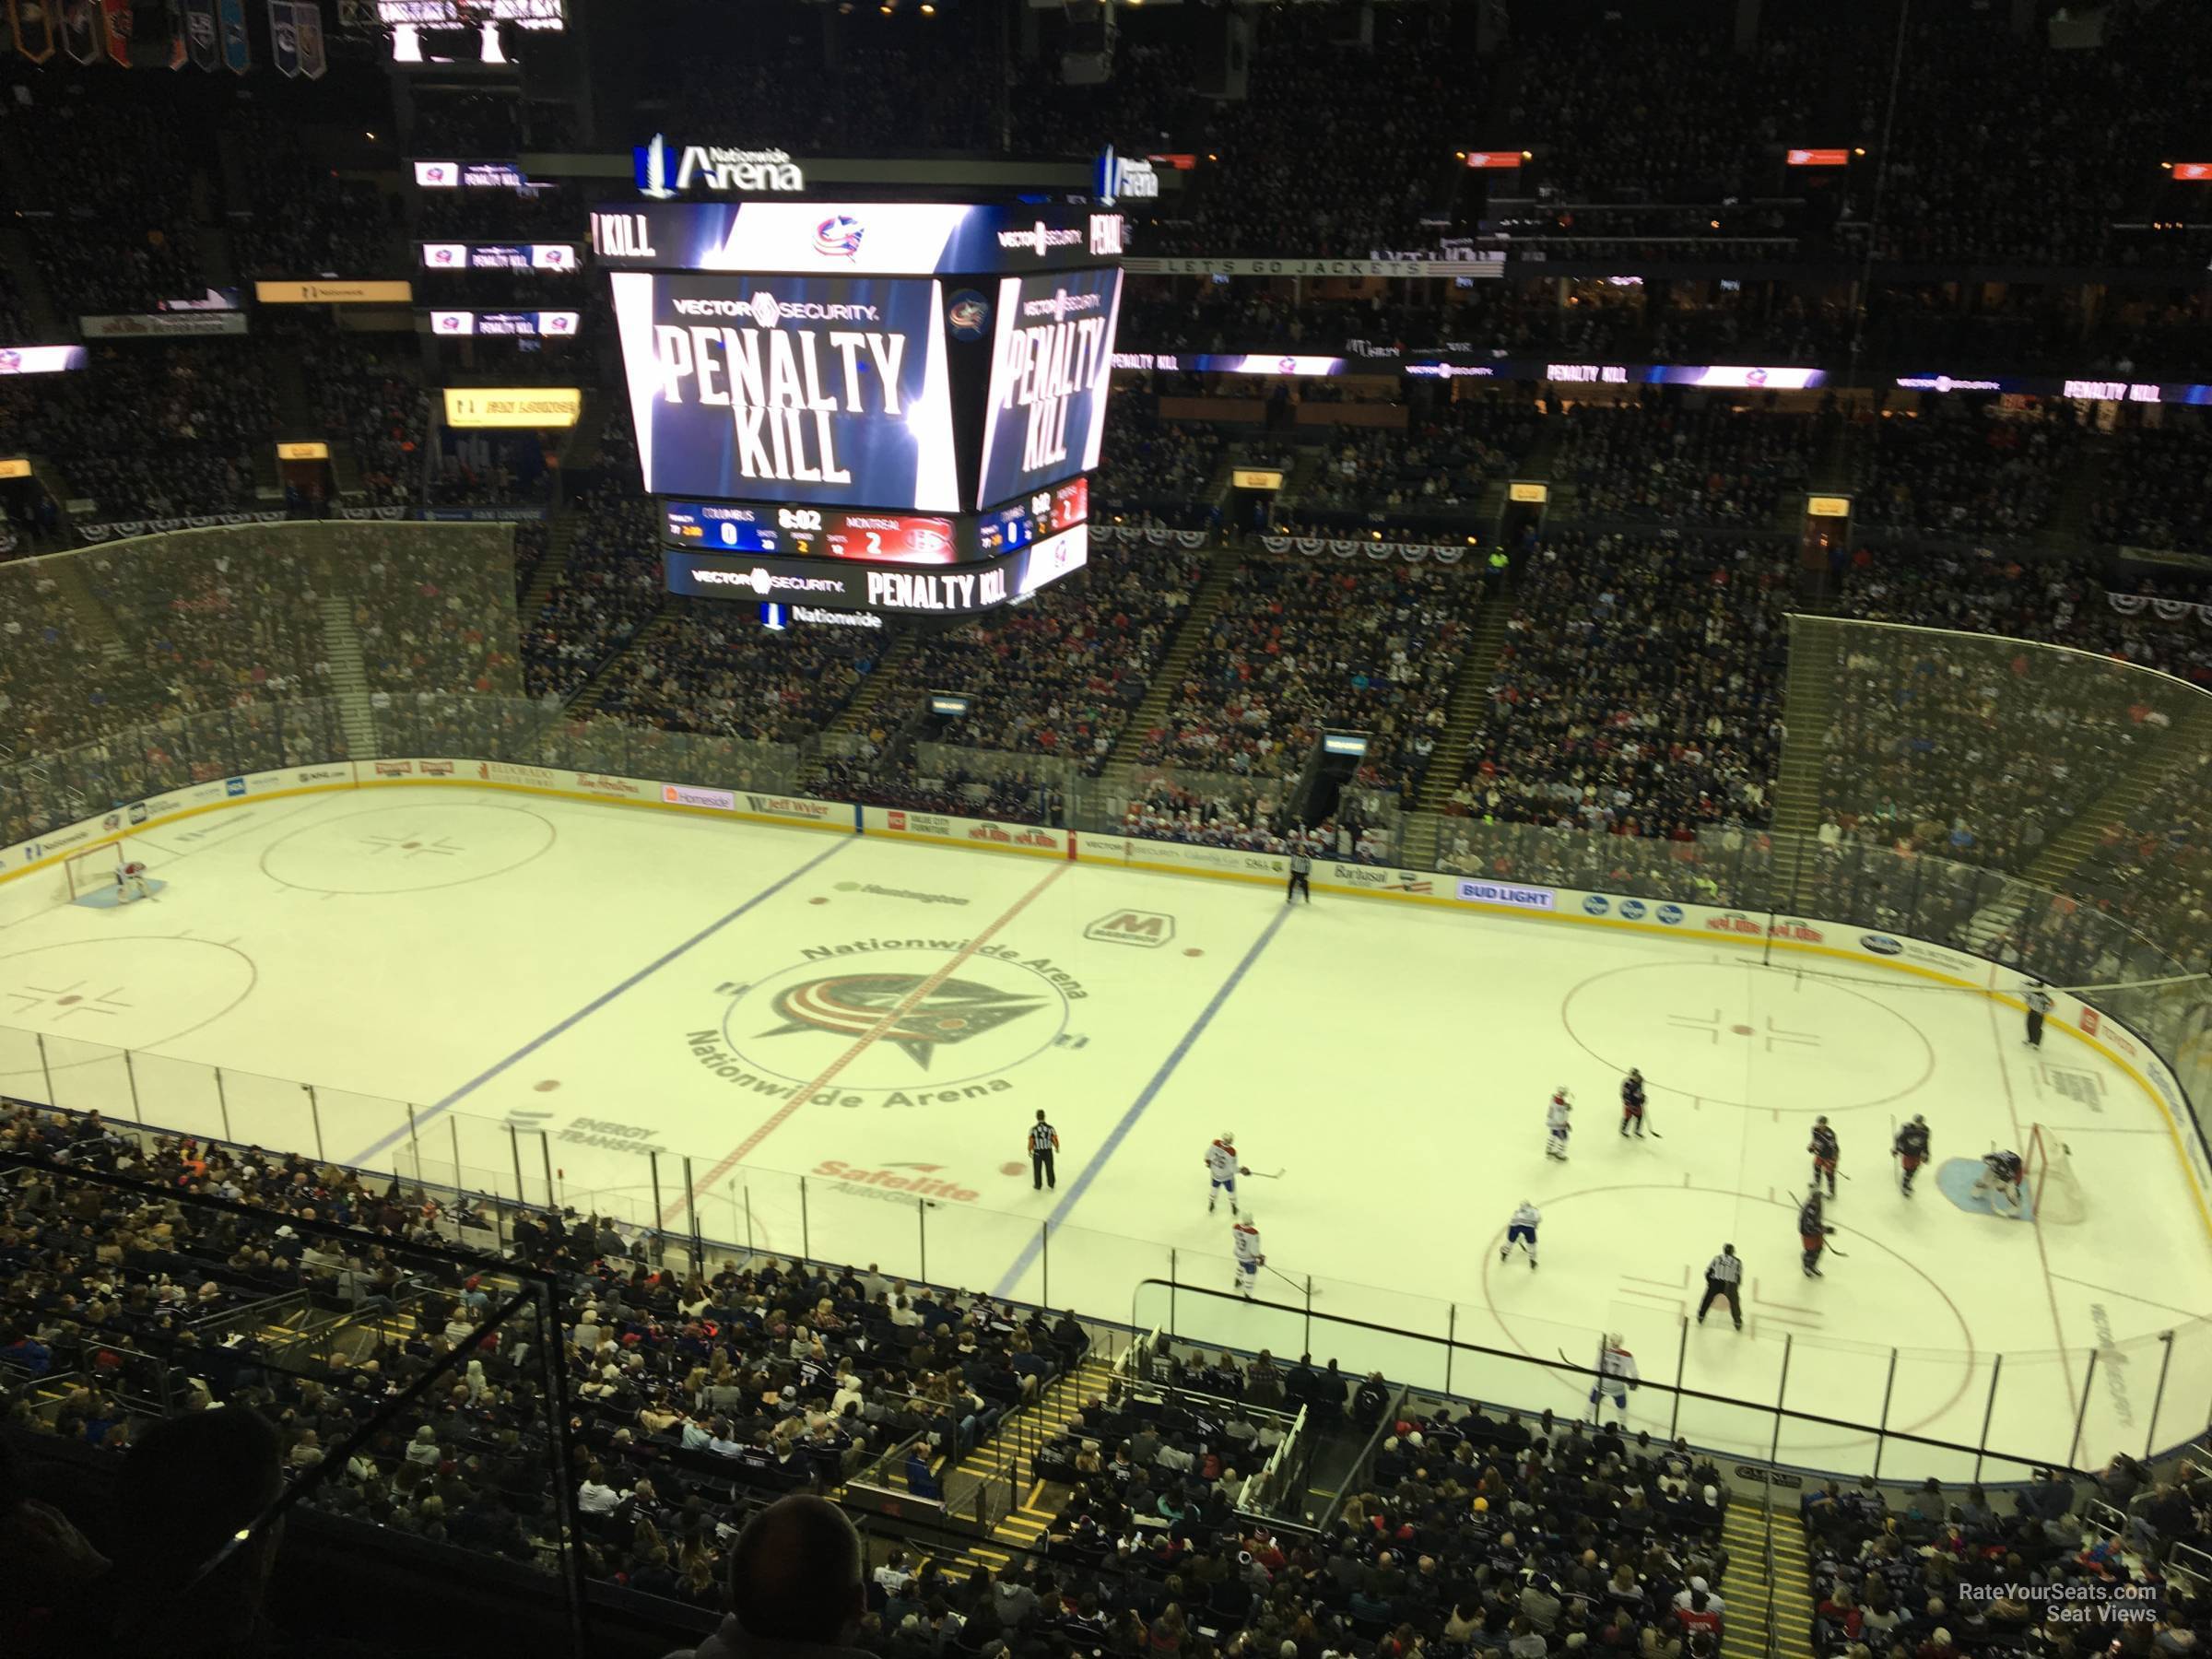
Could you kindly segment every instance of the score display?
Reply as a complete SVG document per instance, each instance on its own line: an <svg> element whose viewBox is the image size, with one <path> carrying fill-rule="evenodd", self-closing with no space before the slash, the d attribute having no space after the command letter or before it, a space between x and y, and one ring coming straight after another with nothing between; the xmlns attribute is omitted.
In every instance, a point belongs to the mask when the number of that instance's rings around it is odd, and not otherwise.
<svg viewBox="0 0 2212 1659"><path fill-rule="evenodd" d="M979 515L940 516L836 511L787 504L665 499L660 502L663 541L671 547L720 554L755 554L902 565L949 565L1000 558L1088 524L1088 478L1079 478Z"/></svg>
<svg viewBox="0 0 2212 1659"><path fill-rule="evenodd" d="M712 551L771 554L923 565L952 564L963 556L956 539L954 520L940 517L838 512L801 507L678 500L662 502L663 535L672 546Z"/></svg>

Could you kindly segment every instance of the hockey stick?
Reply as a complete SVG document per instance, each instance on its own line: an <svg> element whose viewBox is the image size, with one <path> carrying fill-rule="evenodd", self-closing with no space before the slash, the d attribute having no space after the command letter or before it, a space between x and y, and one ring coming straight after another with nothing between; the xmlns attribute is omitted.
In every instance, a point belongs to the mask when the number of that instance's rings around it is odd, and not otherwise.
<svg viewBox="0 0 2212 1659"><path fill-rule="evenodd" d="M1317 1297L1323 1292L1312 1288L1309 1283L1294 1278L1263 1262L1263 1266L1300 1290L1309 1298Z"/></svg>
<svg viewBox="0 0 2212 1659"><path fill-rule="evenodd" d="M1261 1179L1278 1180L1284 1175L1285 1170L1279 1169L1272 1173L1250 1170L1240 1171L1241 1174Z"/></svg>

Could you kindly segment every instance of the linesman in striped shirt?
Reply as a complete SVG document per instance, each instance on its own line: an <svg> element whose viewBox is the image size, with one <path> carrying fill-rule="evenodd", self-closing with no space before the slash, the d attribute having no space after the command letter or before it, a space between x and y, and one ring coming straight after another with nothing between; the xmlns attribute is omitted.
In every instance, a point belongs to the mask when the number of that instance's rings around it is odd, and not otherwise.
<svg viewBox="0 0 2212 1659"><path fill-rule="evenodd" d="M1732 1243L1724 1243L1721 1253L1711 1259L1705 1271L1705 1294L1698 1312L1698 1323L1703 1324L1708 1312L1716 1300L1725 1300L1736 1328L1739 1332L1744 1326L1739 1294L1743 1263L1734 1251Z"/></svg>
<svg viewBox="0 0 2212 1659"><path fill-rule="evenodd" d="M1045 1111L1040 1108L1027 1135L1032 1170L1033 1190L1042 1190L1048 1186L1056 1189L1055 1155L1060 1144L1056 1132L1047 1120Z"/></svg>

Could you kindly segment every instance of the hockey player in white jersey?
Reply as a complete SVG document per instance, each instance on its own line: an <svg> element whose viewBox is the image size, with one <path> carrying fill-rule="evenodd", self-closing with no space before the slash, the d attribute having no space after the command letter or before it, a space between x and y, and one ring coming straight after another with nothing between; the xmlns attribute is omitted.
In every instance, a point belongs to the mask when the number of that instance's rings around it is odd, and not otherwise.
<svg viewBox="0 0 2212 1659"><path fill-rule="evenodd" d="M1541 1219L1541 1212L1535 1206L1524 1200L1512 1214L1507 1230L1505 1246L1500 1250L1500 1260L1505 1260L1517 1243L1524 1250L1532 1271L1537 1267L1537 1242L1536 1230Z"/></svg>
<svg viewBox="0 0 2212 1659"><path fill-rule="evenodd" d="M1219 1198L1225 1191L1230 1198L1232 1216L1239 1214L1236 1183L1237 1176L1251 1173L1240 1161L1233 1132L1226 1132L1211 1144L1204 1156L1210 1180L1208 1213L1215 1212Z"/></svg>
<svg viewBox="0 0 2212 1659"><path fill-rule="evenodd" d="M1236 1288L1245 1298L1252 1299L1258 1271L1266 1262L1261 1244L1261 1238L1253 1215L1247 1212L1232 1226L1232 1242L1236 1262Z"/></svg>
<svg viewBox="0 0 2212 1659"><path fill-rule="evenodd" d="M1547 1115L1547 1137L1546 1150L1547 1158L1562 1161L1567 1159L1567 1144L1569 1134L1569 1119L1571 1110L1569 1089L1561 1085L1555 1092L1548 1106Z"/></svg>
<svg viewBox="0 0 2212 1659"><path fill-rule="evenodd" d="M1593 1423L1602 1421L1601 1394L1614 1404L1625 1427L1627 1413L1627 1398L1630 1391L1639 1386L1640 1375L1636 1362L1620 1335L1613 1334L1605 1337L1598 1362L1598 1373L1589 1395Z"/></svg>

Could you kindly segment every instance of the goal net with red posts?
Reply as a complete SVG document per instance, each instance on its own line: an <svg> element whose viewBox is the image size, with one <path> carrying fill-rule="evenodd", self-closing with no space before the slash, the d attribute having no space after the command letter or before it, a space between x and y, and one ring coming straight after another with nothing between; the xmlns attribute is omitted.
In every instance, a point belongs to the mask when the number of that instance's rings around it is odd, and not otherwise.
<svg viewBox="0 0 2212 1659"><path fill-rule="evenodd" d="M125 841L101 843L68 857L63 865L64 885L60 896L69 903L112 902L116 886L116 870L136 865L142 871L147 862L139 850Z"/></svg>
<svg viewBox="0 0 2212 1659"><path fill-rule="evenodd" d="M2077 1224L2086 1219L2086 1200L2067 1147L2055 1132L2040 1124L2032 1125L2025 1158L2023 1185L2031 1207L2030 1213L2036 1220L2058 1224Z"/></svg>

